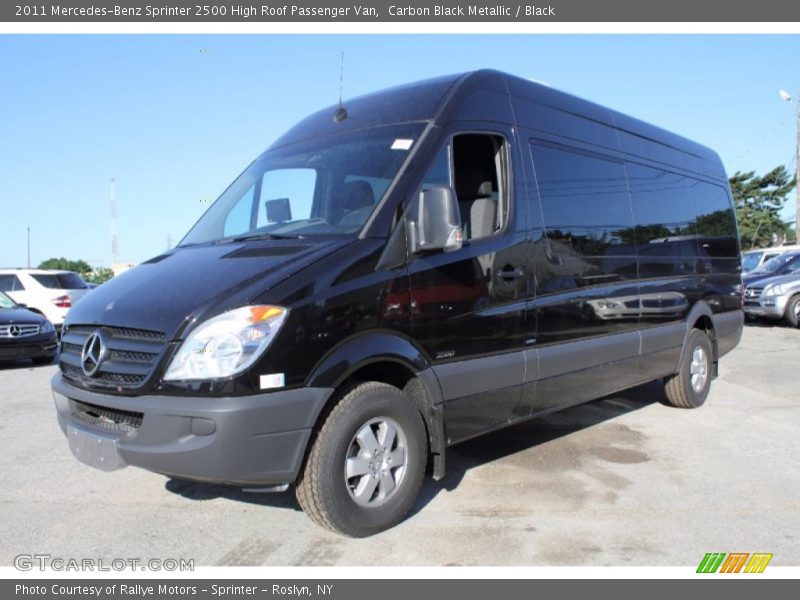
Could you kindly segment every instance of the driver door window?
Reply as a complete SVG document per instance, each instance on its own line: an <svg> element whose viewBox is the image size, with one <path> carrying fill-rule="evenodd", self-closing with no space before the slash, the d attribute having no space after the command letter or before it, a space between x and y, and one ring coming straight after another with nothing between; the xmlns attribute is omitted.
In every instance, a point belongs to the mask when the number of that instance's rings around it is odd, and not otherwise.
<svg viewBox="0 0 800 600"><path fill-rule="evenodd" d="M458 201L464 241L488 237L503 229L507 220L508 207L507 180L505 173L505 144L502 135L465 133L454 136L451 142L440 151L425 176L422 185L449 185L453 187Z"/></svg>

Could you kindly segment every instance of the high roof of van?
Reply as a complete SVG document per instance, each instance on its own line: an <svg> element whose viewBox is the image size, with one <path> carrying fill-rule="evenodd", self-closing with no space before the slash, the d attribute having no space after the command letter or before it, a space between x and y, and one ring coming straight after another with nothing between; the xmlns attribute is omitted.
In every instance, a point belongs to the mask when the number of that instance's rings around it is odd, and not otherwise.
<svg viewBox="0 0 800 600"><path fill-rule="evenodd" d="M419 81L382 90L345 101L343 105L347 112L346 120L336 122L333 117L339 105L332 105L307 117L279 138L272 148L303 139L338 131L394 123L427 121L440 126L453 121L491 121L517 125L527 137L555 141L566 138L576 145L625 158L642 158L650 162L667 165L728 183L721 160L714 151L688 139L600 105L531 80L493 70L486 69Z"/></svg>

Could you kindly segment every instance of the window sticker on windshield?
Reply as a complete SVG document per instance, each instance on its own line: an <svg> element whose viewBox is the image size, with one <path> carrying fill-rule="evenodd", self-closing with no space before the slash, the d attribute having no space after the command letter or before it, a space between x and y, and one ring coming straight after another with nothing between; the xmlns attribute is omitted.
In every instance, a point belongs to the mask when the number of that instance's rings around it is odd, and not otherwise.
<svg viewBox="0 0 800 600"><path fill-rule="evenodd" d="M392 150L406 150L410 149L410 148L413 143L413 139L402 138L398 138L394 140L394 141L391 147Z"/></svg>

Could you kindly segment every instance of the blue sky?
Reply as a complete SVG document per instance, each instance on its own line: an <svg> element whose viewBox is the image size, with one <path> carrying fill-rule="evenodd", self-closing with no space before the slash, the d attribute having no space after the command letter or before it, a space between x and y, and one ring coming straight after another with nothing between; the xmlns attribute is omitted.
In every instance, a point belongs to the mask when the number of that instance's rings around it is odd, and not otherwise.
<svg viewBox="0 0 800 600"><path fill-rule="evenodd" d="M800 91L797 62L800 51L800 36L664 35L510 35L504 36L412 35L229 35L23 36L3 35L0 44L0 266L26 266L26 227L31 226L31 264L53 256L83 259L98 267L111 265L108 189L111 176L116 178L119 254L124 262L140 262L163 251L169 235L176 244L205 209L246 165L292 124L310 112L338 101L340 51L345 51L344 98L397 84L443 74L488 67L539 80L695 139L719 152L729 172L748 169L763 172L782 163L793 168L795 107L779 99L778 90ZM794 213L793 200L785 213Z"/></svg>

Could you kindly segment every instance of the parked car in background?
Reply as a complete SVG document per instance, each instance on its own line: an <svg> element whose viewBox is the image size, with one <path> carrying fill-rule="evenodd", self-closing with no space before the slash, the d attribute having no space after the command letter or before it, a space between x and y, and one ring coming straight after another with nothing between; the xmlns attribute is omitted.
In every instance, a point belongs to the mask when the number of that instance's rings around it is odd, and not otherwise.
<svg viewBox="0 0 800 600"><path fill-rule="evenodd" d="M60 330L69 309L90 290L88 284L76 273L69 271L29 269L0 269L0 292L4 292L16 302L24 304L32 311L42 315L52 322L56 329Z"/></svg>
<svg viewBox="0 0 800 600"><path fill-rule="evenodd" d="M781 254L770 259L754 270L749 272L743 276L743 283L746 287L760 280L780 275L788 275L796 273L800 274L800 250L793 250Z"/></svg>
<svg viewBox="0 0 800 600"><path fill-rule="evenodd" d="M800 271L793 274L781 275L760 279L746 286L744 294L744 309L747 316L775 321L783 319L789 324L795 327L800 326Z"/></svg>
<svg viewBox="0 0 800 600"><path fill-rule="evenodd" d="M37 364L46 364L52 362L55 357L57 349L56 331L51 322L39 314L30 310L23 305L18 304L7 295L0 291L0 361L28 358Z"/></svg>
<svg viewBox="0 0 800 600"><path fill-rule="evenodd" d="M742 269L743 275L757 269L767 261L784 253L795 250L800 250L800 245L787 245L785 246L772 247L748 251L742 253Z"/></svg>

